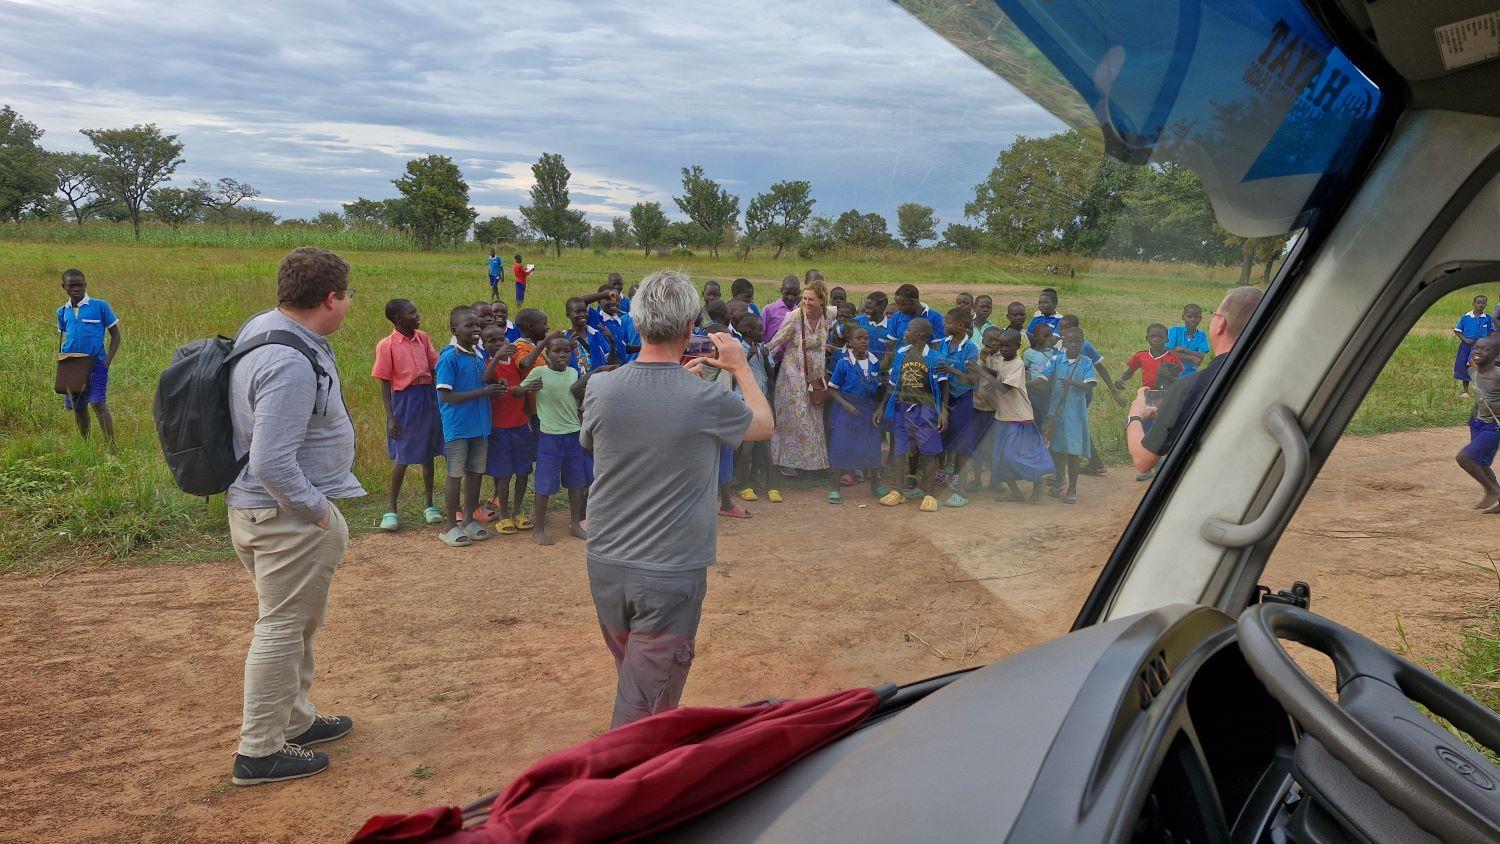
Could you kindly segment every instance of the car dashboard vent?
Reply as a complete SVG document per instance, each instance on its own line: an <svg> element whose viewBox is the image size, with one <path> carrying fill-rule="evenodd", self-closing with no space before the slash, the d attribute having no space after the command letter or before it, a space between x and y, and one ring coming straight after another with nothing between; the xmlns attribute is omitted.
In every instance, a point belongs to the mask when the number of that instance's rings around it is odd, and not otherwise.
<svg viewBox="0 0 1500 844"><path fill-rule="evenodd" d="M1142 710L1147 709L1164 686L1169 682L1171 675L1164 651L1158 651L1140 671L1137 686Z"/></svg>

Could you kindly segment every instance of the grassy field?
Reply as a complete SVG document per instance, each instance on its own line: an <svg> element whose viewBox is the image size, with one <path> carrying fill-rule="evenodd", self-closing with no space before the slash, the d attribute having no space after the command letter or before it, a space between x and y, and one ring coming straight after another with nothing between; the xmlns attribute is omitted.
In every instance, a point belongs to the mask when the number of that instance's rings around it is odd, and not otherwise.
<svg viewBox="0 0 1500 844"><path fill-rule="evenodd" d="M146 561L223 554L227 547L222 498L207 502L181 495L170 482L154 438L150 408L156 377L179 345L214 333L232 335L244 319L274 303L274 269L290 242L258 246L212 245L51 240L25 241L0 237L0 356L11 370L10 386L0 394L0 570L40 571L67 563L125 558ZM665 265L680 266L699 279L745 276L757 282L757 302L774 300L777 278L817 265L835 285L891 290L900 283L1006 286L1030 306L1043 285L1060 289L1063 311L1080 315L1089 338L1104 352L1115 376L1127 355L1144 346L1144 326L1150 322L1174 323L1184 302L1196 301L1209 310L1235 278L1233 269L1103 262L1080 264L1076 280L1041 274L1041 261L929 251L852 253L803 260L787 252L779 262L762 253L747 258L647 258L639 252L574 252L556 258L539 252L528 257L539 265L527 304L543 307L558 325L565 297L595 290L611 270L633 280ZM453 305L488 297L483 253L347 250L357 301L343 329L332 337L358 432L357 473L372 495L348 511L351 524L368 525L382 512L386 473L382 416L376 384L368 375L373 344L391 330L382 313L385 300L399 296L415 300L434 339L446 338L446 313ZM52 389L55 308L62 303L59 272L74 265L88 273L91 293L109 300L120 316L125 343L112 373L110 400L121 436L116 451L105 450L98 439L82 444ZM1350 429L1361 434L1462 422L1467 410L1454 396L1449 371L1454 342L1444 335L1470 298L1459 293L1442 302L1407 340ZM1112 462L1124 460L1119 408L1105 399L1094 403L1097 443ZM923 297L940 310L951 306L951 292Z"/></svg>

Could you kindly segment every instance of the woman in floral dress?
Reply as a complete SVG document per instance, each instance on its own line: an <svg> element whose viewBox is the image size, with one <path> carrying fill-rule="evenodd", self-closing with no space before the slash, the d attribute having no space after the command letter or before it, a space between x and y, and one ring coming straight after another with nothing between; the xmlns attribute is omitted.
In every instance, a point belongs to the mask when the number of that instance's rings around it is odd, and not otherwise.
<svg viewBox="0 0 1500 844"><path fill-rule="evenodd" d="M810 384L826 384L826 361L824 347L828 331L827 310L828 297L826 285L821 279L815 279L802 286L800 306L795 314L789 314L776 333L766 344L768 351L779 354L782 362L775 386L775 405L776 429L770 444L772 461L776 466L793 470L822 470L828 467L827 449L823 408L812 404Z"/></svg>

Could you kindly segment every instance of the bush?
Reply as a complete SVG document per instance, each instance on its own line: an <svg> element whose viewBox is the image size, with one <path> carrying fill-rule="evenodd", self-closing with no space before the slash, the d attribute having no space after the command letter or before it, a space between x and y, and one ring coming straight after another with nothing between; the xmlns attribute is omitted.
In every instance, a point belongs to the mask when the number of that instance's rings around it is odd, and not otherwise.
<svg viewBox="0 0 1500 844"><path fill-rule="evenodd" d="M690 258L694 257L694 254L690 249L678 247L671 250L669 257L678 258Z"/></svg>

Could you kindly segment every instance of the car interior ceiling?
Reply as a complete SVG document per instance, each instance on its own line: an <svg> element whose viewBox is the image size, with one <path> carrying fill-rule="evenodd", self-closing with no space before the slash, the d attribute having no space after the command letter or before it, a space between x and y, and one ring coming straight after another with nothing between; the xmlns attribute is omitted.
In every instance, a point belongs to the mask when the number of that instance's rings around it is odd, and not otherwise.
<svg viewBox="0 0 1500 844"><path fill-rule="evenodd" d="M1439 29L1497 11L1494 0L1337 0L1328 4L1331 14L1340 15L1381 54L1409 86L1408 105L1413 108L1445 109L1500 117L1500 62L1484 61L1449 69L1445 64L1436 33Z"/></svg>

